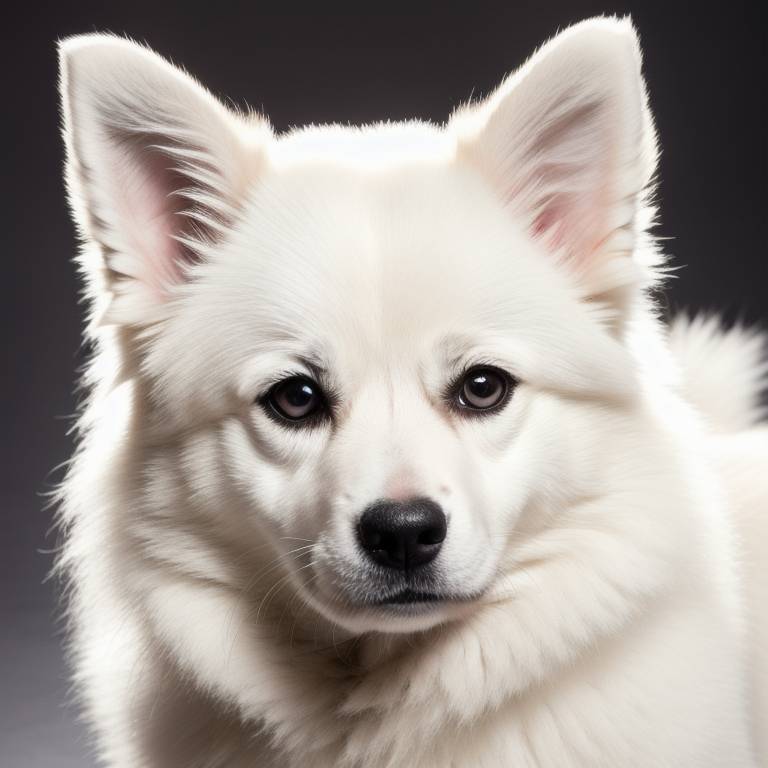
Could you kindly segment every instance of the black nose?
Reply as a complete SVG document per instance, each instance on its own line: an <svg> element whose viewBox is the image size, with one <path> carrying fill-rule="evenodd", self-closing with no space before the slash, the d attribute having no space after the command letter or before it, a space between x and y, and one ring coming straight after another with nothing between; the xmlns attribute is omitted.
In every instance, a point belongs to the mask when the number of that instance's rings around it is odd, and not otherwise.
<svg viewBox="0 0 768 768"><path fill-rule="evenodd" d="M366 508L360 520L358 528L359 537L363 547L374 561L385 566L406 571L431 562L438 554L447 533L447 520L440 506L430 499L424 498L406 502L388 501L378 501Z"/></svg>

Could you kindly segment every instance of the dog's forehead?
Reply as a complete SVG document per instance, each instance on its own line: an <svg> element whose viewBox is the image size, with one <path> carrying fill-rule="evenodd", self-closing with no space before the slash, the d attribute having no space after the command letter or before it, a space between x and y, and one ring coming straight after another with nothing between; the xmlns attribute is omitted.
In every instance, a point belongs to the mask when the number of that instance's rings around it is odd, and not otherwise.
<svg viewBox="0 0 768 768"><path fill-rule="evenodd" d="M525 311L534 312L549 300L551 276L547 282L543 273L551 271L520 227L516 227L485 183L472 171L444 158L396 162L376 168L324 158L313 158L273 172L257 186L228 249L222 255L223 267L237 275L230 282L247 288L238 292L241 312L253 318L255 326L270 327L281 322L284 336L309 333L315 328L336 338L353 333L368 336L369 344L380 338L444 335L447 330L492 324L495 328Z"/></svg>

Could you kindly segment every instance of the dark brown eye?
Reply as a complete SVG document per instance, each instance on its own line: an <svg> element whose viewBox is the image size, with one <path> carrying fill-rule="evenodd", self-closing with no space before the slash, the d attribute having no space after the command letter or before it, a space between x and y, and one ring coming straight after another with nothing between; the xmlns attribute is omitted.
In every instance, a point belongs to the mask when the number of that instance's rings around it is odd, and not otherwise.
<svg viewBox="0 0 768 768"><path fill-rule="evenodd" d="M460 383L457 399L459 406L470 410L485 411L493 409L503 404L510 389L510 384L507 378L499 371L487 368L477 368L469 371Z"/></svg>
<svg viewBox="0 0 768 768"><path fill-rule="evenodd" d="M293 421L300 421L308 418L318 412L324 406L320 388L313 382L307 379L299 377L294 377L281 382L275 386L268 396L267 402L276 413L286 419Z"/></svg>

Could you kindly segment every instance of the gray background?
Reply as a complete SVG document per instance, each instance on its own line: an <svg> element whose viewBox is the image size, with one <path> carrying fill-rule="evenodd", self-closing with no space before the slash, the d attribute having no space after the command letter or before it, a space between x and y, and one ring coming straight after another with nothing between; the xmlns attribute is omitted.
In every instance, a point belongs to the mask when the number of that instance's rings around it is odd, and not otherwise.
<svg viewBox="0 0 768 768"><path fill-rule="evenodd" d="M2 119L2 281L3 403L1 577L2 609L0 766L49 768L93 765L74 707L66 707L67 685L54 622L53 584L43 582L56 542L43 496L62 476L55 469L72 451L68 431L76 404L73 382L83 355L79 345L83 312L71 258L77 248L62 195L55 41L65 35L96 30L126 33L179 62L215 92L265 111L278 129L308 122L361 122L418 117L442 122L461 101L487 92L559 28L598 13L632 14L642 36L648 81L663 151L660 173L661 233L678 268L668 299L669 308L718 309L730 320L764 321L766 314L766 4L762 2L483 2L245 2L6 2L0 12L3 102Z"/></svg>

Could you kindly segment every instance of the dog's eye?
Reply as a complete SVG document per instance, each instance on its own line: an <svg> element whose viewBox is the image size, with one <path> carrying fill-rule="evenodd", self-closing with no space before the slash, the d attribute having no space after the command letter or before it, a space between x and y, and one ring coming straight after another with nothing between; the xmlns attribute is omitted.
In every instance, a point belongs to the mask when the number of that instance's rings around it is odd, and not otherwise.
<svg viewBox="0 0 768 768"><path fill-rule="evenodd" d="M462 380L459 387L456 401L461 408L479 411L486 411L497 408L505 403L512 384L502 372L487 368L476 368L469 371Z"/></svg>
<svg viewBox="0 0 768 768"><path fill-rule="evenodd" d="M313 382L305 378L293 377L279 383L271 390L266 399L268 404L279 416L292 421L300 421L306 419L320 411L323 406L323 400L320 388Z"/></svg>

